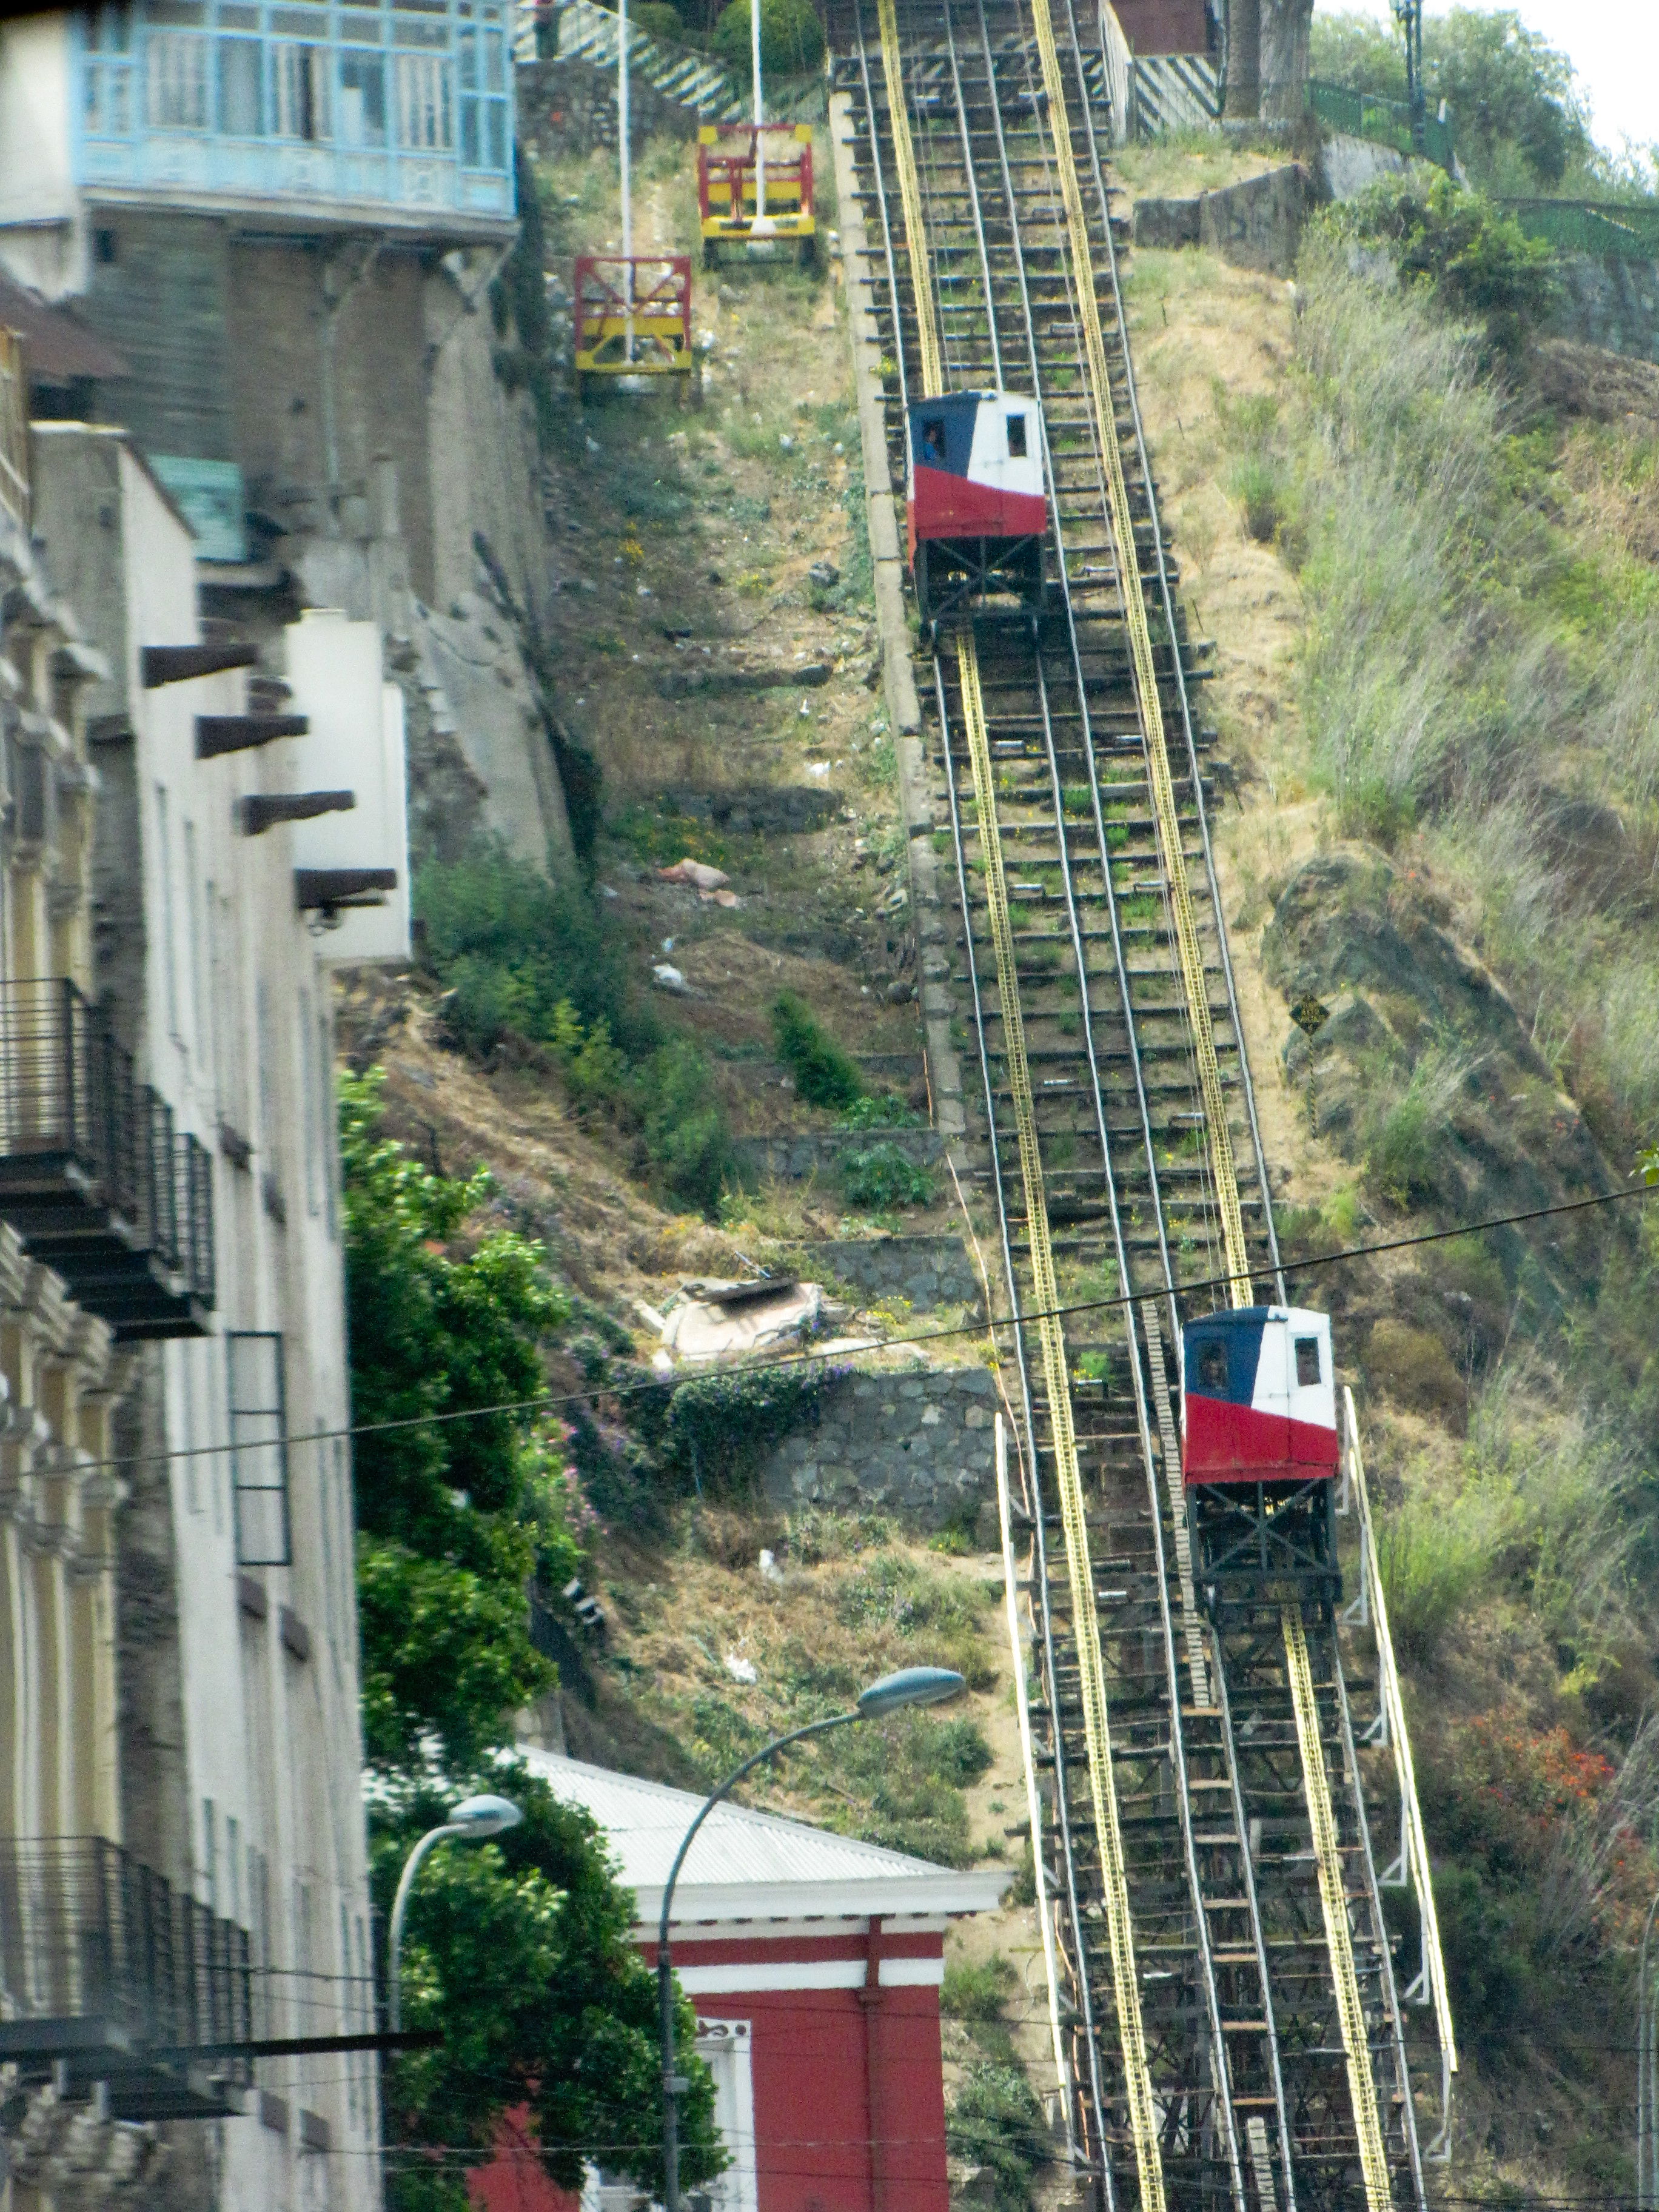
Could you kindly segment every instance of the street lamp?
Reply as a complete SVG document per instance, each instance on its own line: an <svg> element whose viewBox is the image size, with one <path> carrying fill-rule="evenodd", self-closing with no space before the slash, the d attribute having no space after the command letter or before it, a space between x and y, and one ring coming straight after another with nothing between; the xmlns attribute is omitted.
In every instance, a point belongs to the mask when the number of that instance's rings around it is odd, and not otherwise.
<svg viewBox="0 0 1659 2212"><path fill-rule="evenodd" d="M658 1969L664 2094L665 2212L680 2212L677 2106L690 2083L675 2071L674 2024L669 1918L675 1886L694 1839L708 1815L750 1771L793 1743L847 1724L881 1717L905 1707L934 1704L954 1698L966 1687L963 1675L945 1668L922 1667L900 1670L872 1684L860 1693L854 1708L805 1725L769 1741L744 1761L708 1796L688 1828L674 1858L664 1892L659 1920Z"/></svg>
<svg viewBox="0 0 1659 2212"><path fill-rule="evenodd" d="M466 1798L455 1807L446 1822L424 1834L412 1849L404 1866L394 1899L388 1937L388 2014L390 2028L395 2033L400 2027L400 1962L404 1921L413 1882L426 1856L437 1844L451 1838L478 1842L492 1838L520 1824L524 1816L519 1806L503 1796L488 1794Z"/></svg>

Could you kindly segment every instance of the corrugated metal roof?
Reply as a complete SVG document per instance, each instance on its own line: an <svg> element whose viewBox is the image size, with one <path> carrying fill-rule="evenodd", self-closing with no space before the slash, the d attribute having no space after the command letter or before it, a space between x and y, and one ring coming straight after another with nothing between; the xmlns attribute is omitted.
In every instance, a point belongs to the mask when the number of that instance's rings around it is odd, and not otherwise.
<svg viewBox="0 0 1659 2212"><path fill-rule="evenodd" d="M716 1808L700 1831L676 1887L674 1923L736 1917L970 1912L993 1909L1012 1876L1007 1871L965 1873L802 1823L727 1803ZM676 1851L703 1801L697 1795L525 1747L524 1761L562 1800L586 1806L609 1838L624 1881L636 1892L641 1918L654 1921Z"/></svg>

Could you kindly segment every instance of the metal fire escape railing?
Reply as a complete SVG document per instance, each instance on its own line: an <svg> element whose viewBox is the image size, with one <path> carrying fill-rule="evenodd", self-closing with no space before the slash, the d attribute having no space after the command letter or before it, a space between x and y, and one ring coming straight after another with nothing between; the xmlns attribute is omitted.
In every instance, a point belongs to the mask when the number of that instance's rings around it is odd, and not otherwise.
<svg viewBox="0 0 1659 2212"><path fill-rule="evenodd" d="M157 1300L210 1309L216 1293L210 1157L195 1138L177 1133L172 1109L152 1088L137 1081L131 1055L116 1040L106 1016L65 978L0 984L0 1218L10 1221L33 1254L61 1273L79 1302L125 1334L166 1333L167 1317Z"/></svg>
<svg viewBox="0 0 1659 2212"><path fill-rule="evenodd" d="M217 1917L108 1839L90 1838L0 1839L0 2058L16 2066L25 2084L66 2070L72 2084L109 2083L112 2112L129 2118L238 2109L238 2092L252 2080L251 2057L234 2048L252 2040L252 1969L247 1931Z"/></svg>

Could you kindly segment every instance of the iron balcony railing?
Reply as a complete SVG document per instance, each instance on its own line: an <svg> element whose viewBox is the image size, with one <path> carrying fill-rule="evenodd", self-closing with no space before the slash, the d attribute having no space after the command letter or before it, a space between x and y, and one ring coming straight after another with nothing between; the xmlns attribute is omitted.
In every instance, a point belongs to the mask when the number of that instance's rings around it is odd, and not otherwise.
<svg viewBox="0 0 1659 2212"><path fill-rule="evenodd" d="M15 2064L26 2082L66 2068L71 2084L108 2083L112 2112L127 2118L234 2111L252 2076L252 1970L248 1933L172 1888L167 1881L105 1838L0 1839L0 2057Z"/></svg>
<svg viewBox="0 0 1659 2212"><path fill-rule="evenodd" d="M212 1308L215 1277L210 1160L196 1139L179 1136L169 1105L136 1076L132 1057L116 1040L106 1015L64 978L0 984L0 1218L10 1221L33 1255L61 1273L79 1302L126 1335L191 1333L193 1310Z"/></svg>

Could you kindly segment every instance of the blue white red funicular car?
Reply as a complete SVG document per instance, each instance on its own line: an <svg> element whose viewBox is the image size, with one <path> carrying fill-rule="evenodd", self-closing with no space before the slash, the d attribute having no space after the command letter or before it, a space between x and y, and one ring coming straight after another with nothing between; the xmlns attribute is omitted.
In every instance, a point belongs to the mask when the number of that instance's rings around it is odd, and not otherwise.
<svg viewBox="0 0 1659 2212"><path fill-rule="evenodd" d="M1182 1331L1182 1465L1198 1571L1212 1613L1219 1620L1231 1608L1310 1601L1329 1612L1341 1595L1334 1522L1335 1480L1340 1459L1329 1316L1318 1311L1281 1306L1256 1306L1212 1313L1188 1321Z"/></svg>
<svg viewBox="0 0 1659 2212"><path fill-rule="evenodd" d="M1011 592L1026 608L1041 605L1043 585L1042 552L1048 520L1042 419L1037 401L1000 390L957 392L911 402L908 409L907 520L908 550L920 615L925 631L956 609Z"/></svg>

